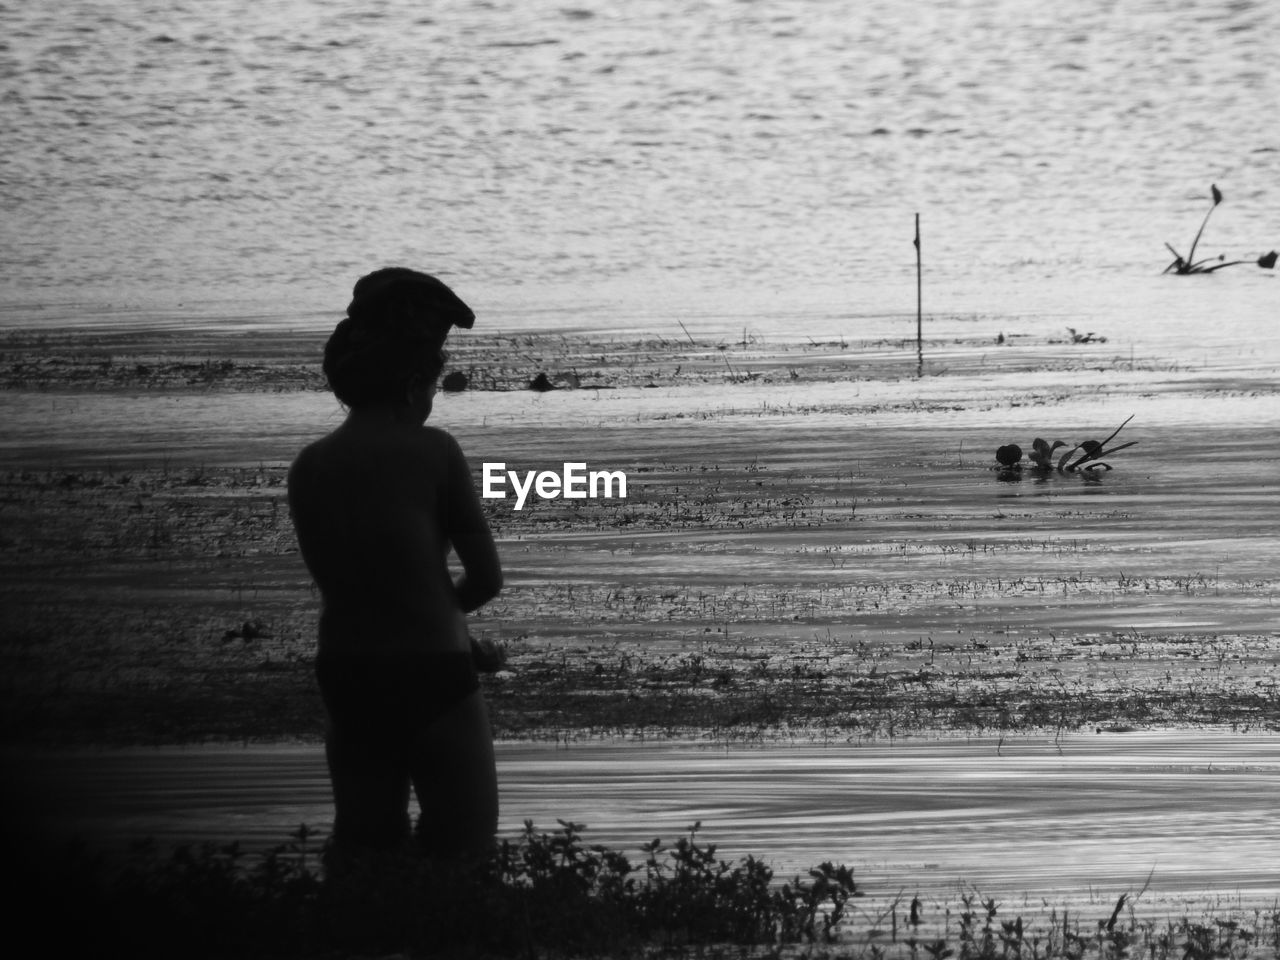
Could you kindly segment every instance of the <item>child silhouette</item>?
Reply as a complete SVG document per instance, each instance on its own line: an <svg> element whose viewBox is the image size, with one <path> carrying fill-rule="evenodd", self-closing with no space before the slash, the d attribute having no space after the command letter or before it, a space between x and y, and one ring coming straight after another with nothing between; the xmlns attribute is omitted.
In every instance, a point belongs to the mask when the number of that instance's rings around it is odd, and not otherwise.
<svg viewBox="0 0 1280 960"><path fill-rule="evenodd" d="M333 850L399 850L410 842L409 791L412 785L420 807L418 839L427 854L451 855L487 849L496 831L498 802L492 737L464 617L497 595L503 582L497 551L461 449L448 433L425 425L445 358L442 347L450 326L471 327L473 312L439 279L404 268L388 268L360 278L347 313L326 344L323 367L332 390L349 411L339 428L301 450L289 472L288 501L302 555L322 598L316 673L328 716L326 752L335 803ZM446 564L452 547L464 572L455 583Z"/></svg>

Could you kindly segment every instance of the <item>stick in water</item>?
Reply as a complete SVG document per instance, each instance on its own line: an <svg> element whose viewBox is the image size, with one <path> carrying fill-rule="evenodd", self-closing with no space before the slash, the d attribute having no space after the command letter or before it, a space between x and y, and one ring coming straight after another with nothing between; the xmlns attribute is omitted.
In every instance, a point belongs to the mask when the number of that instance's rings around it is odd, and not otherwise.
<svg viewBox="0 0 1280 960"><path fill-rule="evenodd" d="M917 376L923 376L922 329L922 275L920 225L920 216L918 211L915 215L915 233L914 244L917 256L917 351L918 367Z"/></svg>

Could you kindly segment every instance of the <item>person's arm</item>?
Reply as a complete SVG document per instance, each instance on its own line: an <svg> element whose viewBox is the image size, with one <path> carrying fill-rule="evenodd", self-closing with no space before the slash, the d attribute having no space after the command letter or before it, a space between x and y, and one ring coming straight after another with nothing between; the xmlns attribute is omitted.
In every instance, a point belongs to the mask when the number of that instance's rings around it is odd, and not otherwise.
<svg viewBox="0 0 1280 960"><path fill-rule="evenodd" d="M456 441L446 434L448 455L446 492L442 504L445 531L463 567L463 573L454 585L460 607L465 612L474 611L498 595L503 584L503 576L496 546L482 511L481 503L464 456Z"/></svg>

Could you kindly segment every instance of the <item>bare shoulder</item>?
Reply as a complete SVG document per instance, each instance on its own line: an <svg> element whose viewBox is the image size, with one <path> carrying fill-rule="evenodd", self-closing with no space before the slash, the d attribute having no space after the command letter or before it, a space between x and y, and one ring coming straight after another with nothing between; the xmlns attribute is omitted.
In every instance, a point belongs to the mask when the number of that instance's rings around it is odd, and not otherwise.
<svg viewBox="0 0 1280 960"><path fill-rule="evenodd" d="M454 437L447 431L437 427L423 425L421 432L422 444L434 453L461 454L460 446Z"/></svg>
<svg viewBox="0 0 1280 960"><path fill-rule="evenodd" d="M290 466L286 481L286 490L290 511L297 523L299 517L318 509L317 504L322 495L326 442L328 437L307 445L296 456Z"/></svg>
<svg viewBox="0 0 1280 960"><path fill-rule="evenodd" d="M290 466L288 473L288 484L291 489L296 483L304 482L316 469L323 460L330 438L326 437L307 445L297 454Z"/></svg>
<svg viewBox="0 0 1280 960"><path fill-rule="evenodd" d="M307 445L296 456L288 473L288 485L291 496L302 495L307 491L326 486L343 478L368 482L369 464L380 463L436 476L465 461L456 440L446 430L424 426L414 429L336 431Z"/></svg>

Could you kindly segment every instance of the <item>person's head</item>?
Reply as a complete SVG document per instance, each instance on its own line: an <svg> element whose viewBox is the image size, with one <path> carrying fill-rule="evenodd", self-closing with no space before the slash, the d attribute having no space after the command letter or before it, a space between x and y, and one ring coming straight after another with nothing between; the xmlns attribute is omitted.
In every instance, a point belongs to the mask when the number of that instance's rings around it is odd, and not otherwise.
<svg viewBox="0 0 1280 960"><path fill-rule="evenodd" d="M430 397L444 364L443 344L451 326L472 327L475 314L438 278L405 268L395 267L376 271L358 280L345 318L339 322L325 346L323 369L331 388L340 401L353 409L372 404L413 405L425 390Z"/></svg>

